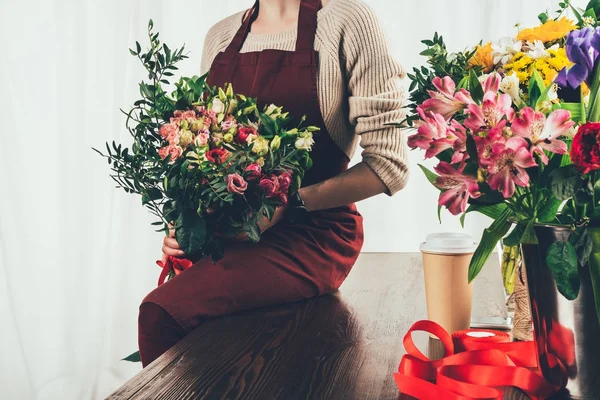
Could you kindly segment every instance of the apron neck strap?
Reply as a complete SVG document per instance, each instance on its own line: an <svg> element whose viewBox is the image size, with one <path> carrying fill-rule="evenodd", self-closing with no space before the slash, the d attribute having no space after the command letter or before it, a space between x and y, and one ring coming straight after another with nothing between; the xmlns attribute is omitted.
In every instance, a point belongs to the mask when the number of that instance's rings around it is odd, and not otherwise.
<svg viewBox="0 0 600 400"><path fill-rule="evenodd" d="M301 0L298 22L296 47L296 51L313 50L316 33L317 23L317 13L321 7L321 0ZM247 36L250 31L251 25L258 15L259 9L259 0L256 0L254 6L250 9L241 25L230 44L224 52L227 57L233 56L240 51Z"/></svg>
<svg viewBox="0 0 600 400"><path fill-rule="evenodd" d="M321 6L321 0L302 0L301 2L298 20L296 51L310 51L314 50L314 44L317 27L317 14Z"/></svg>

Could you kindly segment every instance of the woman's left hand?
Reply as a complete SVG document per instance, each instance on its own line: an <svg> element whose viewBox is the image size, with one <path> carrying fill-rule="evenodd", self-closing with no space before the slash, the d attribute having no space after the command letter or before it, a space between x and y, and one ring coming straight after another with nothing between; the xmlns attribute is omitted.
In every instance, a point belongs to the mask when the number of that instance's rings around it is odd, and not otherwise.
<svg viewBox="0 0 600 400"><path fill-rule="evenodd" d="M261 233L263 233L272 227L280 221L283 217L285 210L285 206L281 206L276 209L272 219L270 221L267 217L263 216L257 223ZM235 237L236 241L244 242L249 241L248 233L244 232L239 232Z"/></svg>

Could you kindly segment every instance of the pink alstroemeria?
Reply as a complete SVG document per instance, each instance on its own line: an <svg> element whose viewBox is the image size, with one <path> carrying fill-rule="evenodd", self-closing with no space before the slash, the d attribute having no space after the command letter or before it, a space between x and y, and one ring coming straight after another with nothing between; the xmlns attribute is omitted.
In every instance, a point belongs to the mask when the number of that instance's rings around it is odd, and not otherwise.
<svg viewBox="0 0 600 400"><path fill-rule="evenodd" d="M466 127L476 133L487 130L496 126L506 117L511 121L514 116L514 111L512 108L512 100L510 96L506 94L498 95L497 91L489 91L484 94L483 102L481 106L474 104L470 104L467 108L468 117L465 122Z"/></svg>
<svg viewBox="0 0 600 400"><path fill-rule="evenodd" d="M566 133L575 123L571 120L571 113L567 110L561 109L553 111L546 119L544 114L536 111L530 107L526 107L515 117L512 123L512 129L515 134L531 141L532 145L531 150L532 154L539 154L541 160L544 164L548 164L548 158L544 150L558 154L566 154L568 150L566 143L557 139Z"/></svg>
<svg viewBox="0 0 600 400"><path fill-rule="evenodd" d="M419 107L417 110L421 118L415 124L417 127L417 133L408 137L408 146L412 149L419 148L423 150L426 150L430 148L433 141L439 139L447 137L448 124L442 115L438 114L425 112Z"/></svg>
<svg viewBox="0 0 600 400"><path fill-rule="evenodd" d="M431 112L437 114L441 114L447 121L458 112L466 108L470 104L475 104L468 91L461 89L457 92L455 82L448 76L443 78L437 77L433 78L433 83L438 92L430 90L428 92L431 98L424 101L420 106L424 112Z"/></svg>
<svg viewBox="0 0 600 400"><path fill-rule="evenodd" d="M468 155L466 147L467 133L465 127L453 119L446 132L446 137L432 141L430 146L427 150L425 154L426 159L434 157L446 150L451 149L455 150L452 156L452 163L456 164L468 159Z"/></svg>
<svg viewBox="0 0 600 400"><path fill-rule="evenodd" d="M502 122L493 128L483 136L474 136L480 167L486 168L493 164L493 157L492 159L494 145L505 144L506 140L502 132L508 121L500 121Z"/></svg>
<svg viewBox="0 0 600 400"><path fill-rule="evenodd" d="M505 199L513 196L515 189L515 185L526 187L529 185L529 176L525 169L537 166L536 162L528 148L528 144L526 140L520 137L513 137L507 140L505 144L499 143L493 146L492 155L493 162L488 169L490 176L488 183L491 189L501 191Z"/></svg>
<svg viewBox="0 0 600 400"><path fill-rule="evenodd" d="M438 202L439 205L444 206L455 216L466 211L467 205L469 198L477 198L481 196L476 176L463 175L464 166L458 170L454 168L449 164L445 162L440 162L434 169L440 175L436 180L434 185L443 191L440 195Z"/></svg>

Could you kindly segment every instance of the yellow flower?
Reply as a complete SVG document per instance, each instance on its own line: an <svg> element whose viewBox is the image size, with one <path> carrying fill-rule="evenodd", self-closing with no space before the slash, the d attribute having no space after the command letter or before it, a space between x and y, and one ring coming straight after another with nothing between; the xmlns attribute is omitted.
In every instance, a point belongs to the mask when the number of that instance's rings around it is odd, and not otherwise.
<svg viewBox="0 0 600 400"><path fill-rule="evenodd" d="M577 25L572 21L564 17L557 21L550 19L545 23L537 27L525 29L519 32L517 36L517 40L528 41L532 43L536 40L542 41L544 43L551 42L563 38L571 31L577 29Z"/></svg>
<svg viewBox="0 0 600 400"><path fill-rule="evenodd" d="M492 55L492 43L488 42L485 46L478 46L475 55L471 58L470 63L471 66L479 66L483 67L483 72L488 73L492 71L494 67L494 59Z"/></svg>

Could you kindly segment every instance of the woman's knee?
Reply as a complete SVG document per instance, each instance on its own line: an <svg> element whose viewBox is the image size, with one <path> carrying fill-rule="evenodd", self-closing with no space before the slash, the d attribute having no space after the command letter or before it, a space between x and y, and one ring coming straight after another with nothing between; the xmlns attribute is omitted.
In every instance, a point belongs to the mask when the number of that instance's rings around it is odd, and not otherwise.
<svg viewBox="0 0 600 400"><path fill-rule="evenodd" d="M143 302L139 309L138 328L138 340L140 353L143 365L147 365L162 354L185 336L185 332L174 318L163 308L156 303L148 302Z"/></svg>

